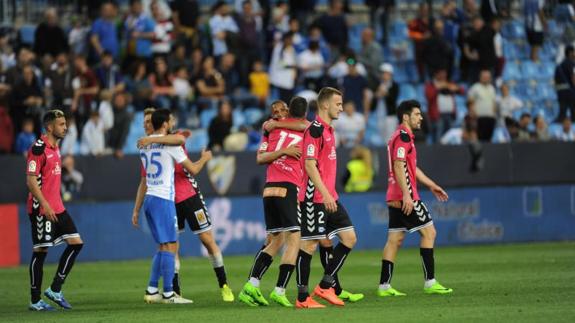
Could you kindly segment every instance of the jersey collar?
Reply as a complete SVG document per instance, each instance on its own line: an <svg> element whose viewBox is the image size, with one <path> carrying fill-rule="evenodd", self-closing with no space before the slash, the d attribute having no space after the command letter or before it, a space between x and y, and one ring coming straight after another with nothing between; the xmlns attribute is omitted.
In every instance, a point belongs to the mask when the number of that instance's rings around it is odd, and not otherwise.
<svg viewBox="0 0 575 323"><path fill-rule="evenodd" d="M42 134L40 138L48 148L53 149L54 149L54 145L53 147L52 145L48 139L47 135L46 134Z"/></svg>
<svg viewBox="0 0 575 323"><path fill-rule="evenodd" d="M414 140L415 136L413 132L408 128L402 124L400 124L399 127L399 129L404 131L408 133L411 139Z"/></svg>
<svg viewBox="0 0 575 323"><path fill-rule="evenodd" d="M332 129L332 126L327 123L318 115L316 115L316 120L325 127L329 129Z"/></svg>

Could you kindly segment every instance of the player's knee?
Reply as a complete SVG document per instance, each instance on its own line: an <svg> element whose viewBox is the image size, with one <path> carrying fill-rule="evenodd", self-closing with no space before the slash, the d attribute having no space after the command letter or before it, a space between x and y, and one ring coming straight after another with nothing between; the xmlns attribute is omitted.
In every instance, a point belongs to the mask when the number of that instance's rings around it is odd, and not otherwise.
<svg viewBox="0 0 575 323"><path fill-rule="evenodd" d="M388 240L387 244L392 247L396 249L400 248L401 247L404 240L404 238L402 237L395 237L397 238L392 238L388 239Z"/></svg>
<svg viewBox="0 0 575 323"><path fill-rule="evenodd" d="M353 234L349 234L343 237L342 238L341 242L347 247L351 249L354 247L357 242L357 237L354 232Z"/></svg>
<svg viewBox="0 0 575 323"><path fill-rule="evenodd" d="M326 248L332 247L333 245L332 241L329 239L323 239L319 241L320 246Z"/></svg>
<svg viewBox="0 0 575 323"><path fill-rule="evenodd" d="M305 241L300 247L301 250L311 255L314 253L317 247L318 243L317 241Z"/></svg>
<svg viewBox="0 0 575 323"><path fill-rule="evenodd" d="M435 226L431 226L422 231L422 235L425 239L434 241L436 237L437 233L434 227Z"/></svg>

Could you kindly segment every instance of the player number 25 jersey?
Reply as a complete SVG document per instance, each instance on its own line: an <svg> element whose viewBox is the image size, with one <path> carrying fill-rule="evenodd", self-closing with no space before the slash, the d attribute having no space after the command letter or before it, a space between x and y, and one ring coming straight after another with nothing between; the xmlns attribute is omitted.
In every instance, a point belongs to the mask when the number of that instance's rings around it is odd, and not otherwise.
<svg viewBox="0 0 575 323"><path fill-rule="evenodd" d="M173 201L175 196L174 183L174 177L175 163L180 164L188 158L181 146L169 146L158 144L152 144L140 149L140 154L142 165L145 170L146 176L147 190L146 194Z"/></svg>

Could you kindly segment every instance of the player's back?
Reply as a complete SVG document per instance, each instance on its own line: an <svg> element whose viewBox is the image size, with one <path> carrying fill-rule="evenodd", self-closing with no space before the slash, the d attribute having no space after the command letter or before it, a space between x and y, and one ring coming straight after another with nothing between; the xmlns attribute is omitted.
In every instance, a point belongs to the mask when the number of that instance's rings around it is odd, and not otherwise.
<svg viewBox="0 0 575 323"><path fill-rule="evenodd" d="M174 179L175 163L182 163L187 157L182 148L178 146L168 146L160 144L152 144L140 149L140 155L146 175L147 190L146 194L156 196L165 199L173 201L175 193L174 186Z"/></svg>
<svg viewBox="0 0 575 323"><path fill-rule="evenodd" d="M298 159L286 155L285 154L268 165L267 172L267 182L289 182L299 186L301 182L303 174L302 165ZM293 130L278 128L280 129L275 129L269 133L267 152L273 152L291 146L301 146L303 138L303 133ZM288 122L290 119L286 119Z"/></svg>

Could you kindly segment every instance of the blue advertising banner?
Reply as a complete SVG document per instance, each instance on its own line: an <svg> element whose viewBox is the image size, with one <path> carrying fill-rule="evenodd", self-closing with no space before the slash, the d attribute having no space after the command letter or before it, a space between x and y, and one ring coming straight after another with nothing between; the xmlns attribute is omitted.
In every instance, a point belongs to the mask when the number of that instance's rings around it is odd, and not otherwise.
<svg viewBox="0 0 575 323"><path fill-rule="evenodd" d="M437 230L437 245L454 245L532 241L575 240L575 185L553 186L503 187L455 189L449 191L450 199L447 203L436 202L430 192L422 191L422 197L433 217ZM131 226L132 201L100 203L71 203L66 206L86 244L79 259L85 261L149 258L156 248L144 218L138 229ZM266 236L261 197L207 198L209 211L214 227L215 236L224 254L252 254L260 248ZM386 239L388 216L384 192L356 194L345 194L341 196L341 201L348 211L356 228L358 239L357 249L382 249ZM29 259L31 247L30 226L24 207L21 205L19 222L21 259L23 263ZM185 256L196 256L205 255L205 251L195 235L187 231L180 235L181 253ZM415 232L406 238L405 246L418 246L419 238ZM47 259L53 262L57 260L58 252L52 252Z"/></svg>

